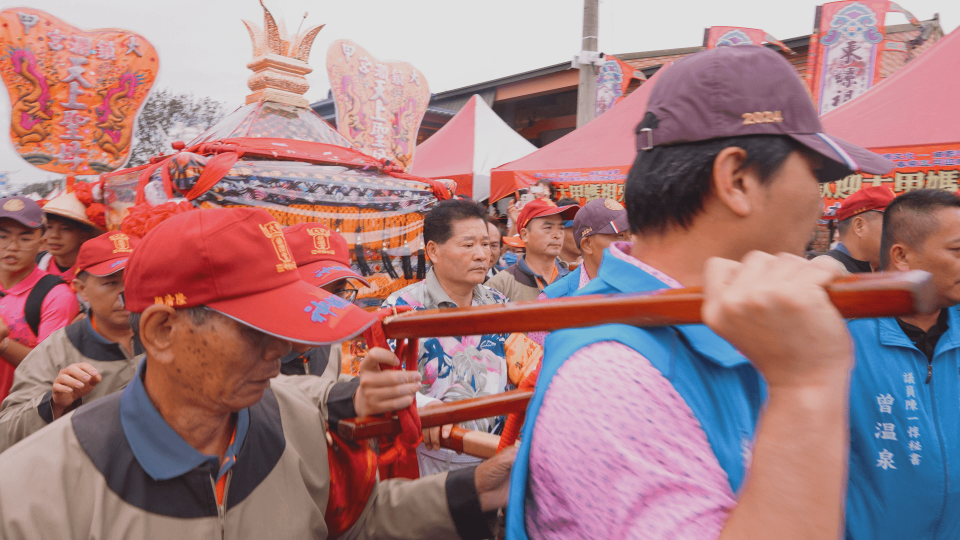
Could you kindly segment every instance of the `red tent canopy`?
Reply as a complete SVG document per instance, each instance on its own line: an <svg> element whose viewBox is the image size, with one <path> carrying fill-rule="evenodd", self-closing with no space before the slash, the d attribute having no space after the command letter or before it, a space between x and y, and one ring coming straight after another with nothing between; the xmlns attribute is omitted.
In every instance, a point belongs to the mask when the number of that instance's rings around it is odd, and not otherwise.
<svg viewBox="0 0 960 540"><path fill-rule="evenodd" d="M529 155L495 169L491 173L491 202L503 198L519 189L530 186L544 178L557 182L622 183L636 156L634 129L644 116L649 95L660 75L669 66L665 65L651 78L621 102L595 120ZM614 198L616 192L602 195Z"/></svg>
<svg viewBox="0 0 960 540"><path fill-rule="evenodd" d="M474 94L460 111L435 134L417 147L412 167L411 174L428 178L447 178L457 181L457 193L479 200L487 199L490 193L490 173L491 169L526 155L536 150L534 146L501 120L482 98Z"/></svg>
<svg viewBox="0 0 960 540"><path fill-rule="evenodd" d="M893 75L859 97L821 117L826 132L853 143L871 149L911 146L927 146L960 142L960 97L957 90L960 86L960 32L955 31L943 38L929 50Z"/></svg>
<svg viewBox="0 0 960 540"><path fill-rule="evenodd" d="M894 162L895 168L890 174L881 176L854 174L831 184L821 184L821 190L827 206L835 206L866 185L889 187L896 195L918 188L934 188L956 193L960 187L960 102L956 88L960 88L960 32L954 31L895 74L848 103L820 117L826 132L881 154Z"/></svg>

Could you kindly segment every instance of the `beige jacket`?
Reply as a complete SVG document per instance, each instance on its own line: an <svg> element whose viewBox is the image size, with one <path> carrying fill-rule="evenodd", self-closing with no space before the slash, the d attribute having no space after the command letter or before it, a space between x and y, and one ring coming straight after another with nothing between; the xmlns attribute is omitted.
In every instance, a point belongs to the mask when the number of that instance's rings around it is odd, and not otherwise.
<svg viewBox="0 0 960 540"><path fill-rule="evenodd" d="M126 387L134 375L141 356L134 356L117 344L108 342L94 331L88 319L83 319L55 332L38 345L17 367L11 391L0 407L0 453L53 421L53 412L51 407L52 385L60 370L74 363L86 362L93 366L102 376L102 381L75 406L86 404ZM137 347L136 354L143 351Z"/></svg>
<svg viewBox="0 0 960 540"><path fill-rule="evenodd" d="M485 285L504 294L510 302L529 301L536 300L547 284L541 281L542 277L536 276L525 262L525 257L521 257L517 263L505 269L486 281ZM568 264L557 257L556 262L558 269L557 280L570 272Z"/></svg>
<svg viewBox="0 0 960 540"><path fill-rule="evenodd" d="M120 422L121 398L131 392L132 387L74 411L0 455L0 539L55 538L59 540L164 539L327 539L324 517L330 482L325 434L326 400L332 386L330 377L292 376L274 380L260 401L249 409L250 423L235 464L228 473L223 504L218 506L211 468L202 466L169 480L155 481L143 469ZM473 469L412 480L379 481L367 502L357 524L341 538L417 539L422 538L489 538L489 515L480 514Z"/></svg>

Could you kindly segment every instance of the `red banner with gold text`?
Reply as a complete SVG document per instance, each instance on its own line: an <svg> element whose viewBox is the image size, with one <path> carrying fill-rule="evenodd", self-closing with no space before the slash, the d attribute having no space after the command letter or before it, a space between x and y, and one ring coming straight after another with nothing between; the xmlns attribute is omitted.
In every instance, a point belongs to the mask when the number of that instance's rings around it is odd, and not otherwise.
<svg viewBox="0 0 960 540"><path fill-rule="evenodd" d="M830 184L821 184L821 193L828 207L841 202L864 186L887 186L897 195L914 189L927 188L940 189L956 194L960 185L960 142L957 143L919 147L905 147L878 149L873 151L886 157L895 163L896 168L886 175L880 176L865 174L854 174Z"/></svg>

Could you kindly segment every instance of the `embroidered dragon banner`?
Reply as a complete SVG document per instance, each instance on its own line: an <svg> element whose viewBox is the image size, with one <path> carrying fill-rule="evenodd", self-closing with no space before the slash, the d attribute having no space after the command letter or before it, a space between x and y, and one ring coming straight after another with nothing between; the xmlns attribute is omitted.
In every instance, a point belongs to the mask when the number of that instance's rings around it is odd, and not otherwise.
<svg viewBox="0 0 960 540"><path fill-rule="evenodd" d="M357 43L342 39L332 42L327 54L327 70L336 107L337 129L361 151L378 159L387 159L409 171L411 166L419 128L430 99L429 87L423 74L409 63L394 61L379 61Z"/></svg>
<svg viewBox="0 0 960 540"><path fill-rule="evenodd" d="M11 99L11 139L15 149L26 161L39 168L56 173L89 175L112 171L121 167L130 155L136 116L155 80L159 67L159 59L153 46L140 35L120 29L81 30L45 12L28 8L10 8L0 12L0 74Z"/></svg>

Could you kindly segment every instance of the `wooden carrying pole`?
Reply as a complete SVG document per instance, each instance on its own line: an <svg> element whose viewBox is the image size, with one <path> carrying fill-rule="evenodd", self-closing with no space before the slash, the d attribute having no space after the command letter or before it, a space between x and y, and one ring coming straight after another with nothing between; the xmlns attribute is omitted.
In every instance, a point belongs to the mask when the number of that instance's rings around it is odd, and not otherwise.
<svg viewBox="0 0 960 540"><path fill-rule="evenodd" d="M692 289L675 289L643 294L599 295L465 308L411 312L386 319L383 326L388 338L436 337L554 330L619 323L643 327L701 324L702 291ZM840 279L827 287L829 297L845 319L895 316L933 312L936 308L934 286L928 273L919 270L903 273L860 275ZM422 427L427 428L524 411L532 394L531 390L514 390L495 395L442 404L419 411ZM354 440L400 433L400 425L396 418L364 417L339 421L338 433L347 440Z"/></svg>

